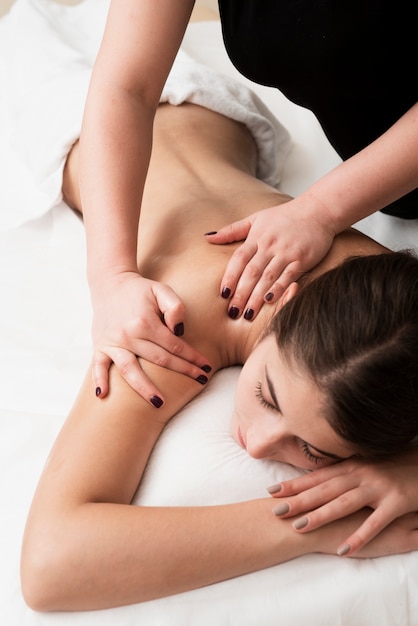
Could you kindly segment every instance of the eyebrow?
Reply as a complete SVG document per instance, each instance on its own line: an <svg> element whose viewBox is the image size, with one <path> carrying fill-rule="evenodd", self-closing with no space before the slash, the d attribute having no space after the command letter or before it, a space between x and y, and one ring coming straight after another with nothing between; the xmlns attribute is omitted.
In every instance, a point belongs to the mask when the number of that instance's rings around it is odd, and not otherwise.
<svg viewBox="0 0 418 626"><path fill-rule="evenodd" d="M265 370L265 374L267 383L274 405L278 412L282 413L280 408L275 390L272 382L268 374L267 367L266 365ZM322 450L313 445L308 442L304 441L305 444L310 448L311 448L320 454L338 461L346 460L344 458L339 456Z"/></svg>

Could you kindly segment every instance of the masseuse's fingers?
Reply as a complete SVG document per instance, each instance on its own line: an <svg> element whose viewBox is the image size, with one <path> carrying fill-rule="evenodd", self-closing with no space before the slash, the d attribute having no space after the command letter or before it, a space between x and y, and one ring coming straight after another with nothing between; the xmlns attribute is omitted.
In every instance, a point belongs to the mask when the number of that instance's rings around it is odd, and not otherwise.
<svg viewBox="0 0 418 626"><path fill-rule="evenodd" d="M108 394L109 388L109 368L113 362L123 377L130 385L139 394L151 403L155 408L160 408L164 402L160 392L144 373L135 355L128 351L120 348L110 348L106 354L97 350L94 354L92 364L92 374L97 396L103 398Z"/></svg>
<svg viewBox="0 0 418 626"><path fill-rule="evenodd" d="M231 318L236 319L242 315L249 321L255 318L264 303L275 303L291 283L298 279L303 270L300 262L296 259L300 251L296 245L290 249L279 228L279 236L272 227L272 216L277 214L277 207L273 207L231 224L215 233L207 235L208 241L214 244L223 244L245 240L232 254L227 264L220 286L221 295L226 299L230 299L228 305L228 313Z"/></svg>
<svg viewBox="0 0 418 626"><path fill-rule="evenodd" d="M334 235L326 219L312 214L310 207L302 200L295 199L286 203L264 209L207 236L208 241L213 244L223 244L246 240L234 252L227 264L221 283L220 291L222 296L229 299L228 314L234 319L243 315L248 320L254 319L264 302L275 302L294 281L304 272L309 270L325 257L332 244Z"/></svg>
<svg viewBox="0 0 418 626"><path fill-rule="evenodd" d="M156 387L143 370L136 355L123 348L115 347L107 347L107 354L96 352L94 356L92 370L97 397L103 398L108 392L109 367L113 363L126 381L135 391L156 408L160 408L164 402L164 396L161 390ZM208 382L210 367L206 365L199 367L193 366L191 375L189 364L181 358L166 351L149 341L141 340L137 344L144 359L180 373L191 376L197 384L204 385Z"/></svg>
<svg viewBox="0 0 418 626"><path fill-rule="evenodd" d="M184 332L185 306L177 295L169 286L147 279L134 272L125 272L108 278L95 289L93 334L94 342L93 373L96 395L103 399L109 391L109 368L113 362L121 375L134 390L155 406L163 404L164 399L163 395L146 375L141 367L138 357L155 364L189 376L201 384L206 384L211 367L206 358L182 338Z"/></svg>

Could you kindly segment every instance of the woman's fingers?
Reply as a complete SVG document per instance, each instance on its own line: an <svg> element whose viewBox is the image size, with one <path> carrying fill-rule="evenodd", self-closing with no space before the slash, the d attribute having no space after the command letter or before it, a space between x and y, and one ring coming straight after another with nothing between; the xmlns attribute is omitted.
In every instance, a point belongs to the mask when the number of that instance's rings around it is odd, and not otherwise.
<svg viewBox="0 0 418 626"><path fill-rule="evenodd" d="M280 498L280 502L273 507L273 512L280 517L294 517L303 514L303 521L296 526L298 530L302 529L311 530L361 508L368 503L368 494L363 490L358 490L356 482L350 483L340 477L336 477L320 485L304 491L296 496L284 497Z"/></svg>
<svg viewBox="0 0 418 626"><path fill-rule="evenodd" d="M284 481L268 487L267 490L272 496L281 498L296 495L321 484L337 476L342 476L346 477L354 472L352 470L356 468L358 464L354 460L350 460L315 470L315 471L306 473L298 477Z"/></svg>
<svg viewBox="0 0 418 626"><path fill-rule="evenodd" d="M385 529L397 516L391 512L390 508L381 506L370 513L370 514L357 530L341 543L336 553L340 556L350 556L358 551Z"/></svg>

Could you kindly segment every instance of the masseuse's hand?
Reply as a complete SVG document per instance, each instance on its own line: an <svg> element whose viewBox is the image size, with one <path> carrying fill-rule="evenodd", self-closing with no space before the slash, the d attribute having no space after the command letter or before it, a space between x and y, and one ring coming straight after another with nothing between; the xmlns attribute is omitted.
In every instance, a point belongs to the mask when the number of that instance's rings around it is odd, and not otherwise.
<svg viewBox="0 0 418 626"><path fill-rule="evenodd" d="M94 315L93 324L93 334L94 352L92 367L96 395L102 398L107 395L109 388L109 368L113 361L122 376L141 396L158 409L164 401L163 394L144 373L137 357L139 356L151 362L187 375L195 379L198 384L205 384L208 380L206 374L211 369L206 358L181 339L184 329L185 306L172 289L166 285L146 279L134 272L124 272L107 278L102 283L93 285L91 289Z"/></svg>
<svg viewBox="0 0 418 626"><path fill-rule="evenodd" d="M288 507L288 511L279 516L283 518L294 517L293 527L299 532L308 532L366 507L370 508L371 512L359 527L340 544L338 554L350 556L368 543L395 519L408 513L418 511L418 448L414 448L402 455L380 462L368 463L353 459L329 466L269 488L270 494L280 499L279 511Z"/></svg>
<svg viewBox="0 0 418 626"><path fill-rule="evenodd" d="M302 273L311 269L324 258L332 244L335 234L326 216L326 211L314 211L301 200L295 199L280 205L265 209L220 230L215 234L206 235L209 242L215 244L224 244L245 240L230 258L223 276L220 288L221 295L225 298L231 297L228 306L229 315L234 319L243 314L246 319L254 319L264 302L276 302L288 286L299 278Z"/></svg>

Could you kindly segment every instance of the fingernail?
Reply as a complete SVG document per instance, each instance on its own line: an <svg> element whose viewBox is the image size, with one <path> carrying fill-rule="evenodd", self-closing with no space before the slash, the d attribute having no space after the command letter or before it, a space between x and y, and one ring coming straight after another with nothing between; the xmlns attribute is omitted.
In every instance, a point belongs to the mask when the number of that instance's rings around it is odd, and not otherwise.
<svg viewBox="0 0 418 626"><path fill-rule="evenodd" d="M254 310L251 308L247 308L244 314L244 318L249 321L253 318L254 314Z"/></svg>
<svg viewBox="0 0 418 626"><path fill-rule="evenodd" d="M271 292L270 292L266 294L264 298L267 302L269 302L274 298L274 294Z"/></svg>
<svg viewBox="0 0 418 626"><path fill-rule="evenodd" d="M204 372L209 373L212 371L212 367L209 365L205 365L200 368L204 371Z"/></svg>
<svg viewBox="0 0 418 626"><path fill-rule="evenodd" d="M308 525L309 521L307 517L304 517L297 520L292 524L294 528L294 529L299 530L304 528Z"/></svg>
<svg viewBox="0 0 418 626"><path fill-rule="evenodd" d="M230 288L226 287L225 286L222 290L221 294L222 298L228 299L231 293L231 292Z"/></svg>
<svg viewBox="0 0 418 626"><path fill-rule="evenodd" d="M154 405L153 406L158 409L159 408L163 405L163 400L157 396L155 395L154 395L150 398L150 402Z"/></svg>
<svg viewBox="0 0 418 626"><path fill-rule="evenodd" d="M209 231L211 232L207 232L203 235L208 236L217 234L217 231Z"/></svg>
<svg viewBox="0 0 418 626"><path fill-rule="evenodd" d="M208 382L208 378L204 375L199 375L195 380L201 384L203 385L207 383Z"/></svg>
<svg viewBox="0 0 418 626"><path fill-rule="evenodd" d="M96 387L95 393L97 398L98 397L101 395L101 389L100 387Z"/></svg>
<svg viewBox="0 0 418 626"><path fill-rule="evenodd" d="M350 552L351 548L350 544L345 544L338 548L337 553L338 556L344 556Z"/></svg>
<svg viewBox="0 0 418 626"><path fill-rule="evenodd" d="M239 316L239 309L235 306L233 306L228 310L228 314L230 318L235 319Z"/></svg>
<svg viewBox="0 0 418 626"><path fill-rule="evenodd" d="M267 487L267 491L271 494L280 492L282 489L282 485L283 484L280 483Z"/></svg>
<svg viewBox="0 0 418 626"><path fill-rule="evenodd" d="M281 503L277 505L271 511L277 516L283 515L289 512L290 508L288 504L286 503Z"/></svg>
<svg viewBox="0 0 418 626"><path fill-rule="evenodd" d="M177 336L182 336L184 333L184 325L182 322L177 324L174 327L174 334Z"/></svg>

